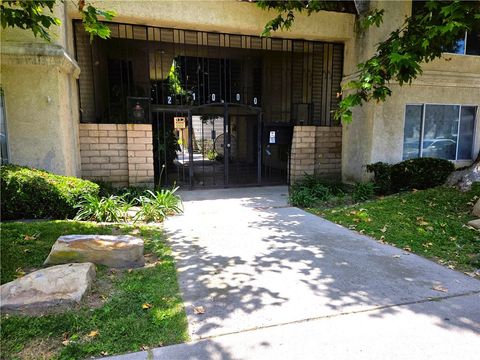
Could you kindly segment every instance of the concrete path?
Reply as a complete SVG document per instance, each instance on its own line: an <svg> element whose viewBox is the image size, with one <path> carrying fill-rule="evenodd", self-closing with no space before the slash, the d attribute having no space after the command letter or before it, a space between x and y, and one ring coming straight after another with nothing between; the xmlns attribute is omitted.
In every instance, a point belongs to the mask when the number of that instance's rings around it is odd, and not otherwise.
<svg viewBox="0 0 480 360"><path fill-rule="evenodd" d="M287 187L266 187L239 189L183 192L185 215L170 218L164 225L171 239L179 273L179 280L187 312L192 343L160 348L153 351L121 356L117 359L183 359L463 359L477 359L480 346L480 281L351 231L293 207L287 206ZM205 314L194 314L194 308L201 306L205 309ZM435 290L437 286L445 288L447 292Z"/></svg>

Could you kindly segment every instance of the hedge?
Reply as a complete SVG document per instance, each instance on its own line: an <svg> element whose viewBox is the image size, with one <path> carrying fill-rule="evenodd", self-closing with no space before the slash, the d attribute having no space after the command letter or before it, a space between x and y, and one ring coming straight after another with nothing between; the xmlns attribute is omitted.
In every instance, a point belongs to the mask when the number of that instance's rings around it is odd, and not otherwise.
<svg viewBox="0 0 480 360"><path fill-rule="evenodd" d="M61 176L42 170L33 169L26 167L14 165L6 165L0 167L1 189L1 220L29 219L62 219L74 217L77 211L73 206L86 194L98 195L99 189L98 185L92 182L74 177Z"/></svg>
<svg viewBox="0 0 480 360"><path fill-rule="evenodd" d="M374 181L379 193L386 194L403 190L418 189L425 189L430 188L444 184L447 178L455 169L454 164L448 160L424 157L406 160L393 165L380 162L373 164L367 165L367 171L374 173Z"/></svg>

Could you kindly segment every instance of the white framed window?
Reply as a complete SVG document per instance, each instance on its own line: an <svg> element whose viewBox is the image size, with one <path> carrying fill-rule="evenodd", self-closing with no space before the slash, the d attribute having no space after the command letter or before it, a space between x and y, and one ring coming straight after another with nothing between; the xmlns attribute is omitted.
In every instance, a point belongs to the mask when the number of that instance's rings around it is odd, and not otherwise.
<svg viewBox="0 0 480 360"><path fill-rule="evenodd" d="M473 157L473 150L475 142L475 133L477 106L467 105L423 104L406 104L404 128L403 157L404 160L413 158L424 157L442 158L449 160L471 160Z"/></svg>
<svg viewBox="0 0 480 360"><path fill-rule="evenodd" d="M452 45L446 46L444 52L462 55L480 55L480 32L465 32L464 36L457 39Z"/></svg>

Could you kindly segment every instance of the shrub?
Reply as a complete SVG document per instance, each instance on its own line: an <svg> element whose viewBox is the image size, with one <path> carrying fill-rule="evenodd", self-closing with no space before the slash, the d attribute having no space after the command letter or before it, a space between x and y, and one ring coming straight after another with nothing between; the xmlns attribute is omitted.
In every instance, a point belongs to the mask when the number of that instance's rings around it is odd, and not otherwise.
<svg viewBox="0 0 480 360"><path fill-rule="evenodd" d="M348 186L341 183L330 182L311 175L306 174L302 181L295 183L290 190L289 201L292 205L302 207L311 207L320 201L326 201L334 197L343 197L348 191Z"/></svg>
<svg viewBox="0 0 480 360"><path fill-rule="evenodd" d="M123 187L116 190L115 194L123 197L126 202L130 203L135 206L140 205L139 200L139 199L142 195L146 195L149 189L145 187L141 187L129 186L127 187Z"/></svg>
<svg viewBox="0 0 480 360"><path fill-rule="evenodd" d="M360 202L368 200L374 197L376 187L374 183L370 182L365 182L367 183L359 183L355 184L355 185L352 192L352 199L356 202Z"/></svg>
<svg viewBox="0 0 480 360"><path fill-rule="evenodd" d="M291 205L300 207L304 207L304 208L313 206L317 200L314 195L311 189L307 187L303 187L297 186L299 187L292 187L290 191L289 197L289 201Z"/></svg>
<svg viewBox="0 0 480 360"><path fill-rule="evenodd" d="M107 197L111 195L116 195L118 189L114 187L112 183L110 182L98 179L93 179L95 180L90 180L95 183L99 186L99 190L98 195L100 197Z"/></svg>
<svg viewBox="0 0 480 360"><path fill-rule="evenodd" d="M425 189L441 185L445 182L449 174L455 170L453 163L447 160L432 158L417 158L408 160L392 165L379 162L374 164L367 165L367 171L374 173L374 180L378 193L385 194L402 190L415 189Z"/></svg>
<svg viewBox="0 0 480 360"><path fill-rule="evenodd" d="M74 207L79 209L75 219L78 220L97 221L104 222L120 222L126 220L128 211L131 206L122 196L111 195L108 197L103 197L99 198L98 196L88 194Z"/></svg>
<svg viewBox="0 0 480 360"><path fill-rule="evenodd" d="M175 194L178 189L178 187L171 189L163 189L154 193L153 191L147 190L145 195L139 197L138 201L140 204L140 208L135 217L135 221L142 220L146 222L157 221L163 221L167 216L177 214L183 212L181 198Z"/></svg>
<svg viewBox="0 0 480 360"><path fill-rule="evenodd" d="M116 187L111 183L106 181L100 180L91 180L99 186L99 197L108 197L112 195L120 196L128 203L135 205L140 205L138 202L139 197L145 194L148 189L147 187L135 186L120 187Z"/></svg>
<svg viewBox="0 0 480 360"><path fill-rule="evenodd" d="M448 160L432 158L417 158L404 161L394 165L391 168L391 179L393 190L416 189L425 189L430 188L444 184L447 178L455 169L454 164Z"/></svg>
<svg viewBox="0 0 480 360"><path fill-rule="evenodd" d="M366 165L367 172L374 173L374 181L376 192L379 194L388 194L392 192L391 173L391 165L386 163L381 162L377 162L377 163Z"/></svg>
<svg viewBox="0 0 480 360"><path fill-rule="evenodd" d="M15 165L5 165L0 168L1 187L2 193L1 204L2 220L10 220L26 218L43 218L62 219L75 217L76 212L75 205L86 195L96 196L100 188L92 182L73 177L62 176L53 174L43 170L39 170Z"/></svg>

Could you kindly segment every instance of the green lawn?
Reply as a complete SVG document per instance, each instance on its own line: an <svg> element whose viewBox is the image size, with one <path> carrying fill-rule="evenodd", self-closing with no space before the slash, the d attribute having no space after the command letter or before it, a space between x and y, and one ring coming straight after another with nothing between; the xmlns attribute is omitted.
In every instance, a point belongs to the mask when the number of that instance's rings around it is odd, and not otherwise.
<svg viewBox="0 0 480 360"><path fill-rule="evenodd" d="M308 210L329 220L382 241L429 258L449 267L471 273L480 268L480 231L467 227L466 223L474 218L471 214L474 203L480 196L480 183L470 191L464 193L452 188L439 187L421 191L416 191L389 196L355 205L330 209L314 208Z"/></svg>
<svg viewBox="0 0 480 360"><path fill-rule="evenodd" d="M187 321L179 291L174 263L161 229L147 226L138 227L113 225L104 226L93 223L66 221L43 221L30 223L5 223L0 225L1 233L1 279L3 283L41 266L55 240L61 235L74 233L91 234L132 233L145 239L145 254L151 266L144 269L117 271L98 266L96 283L84 304L73 310L62 314L53 314L41 316L2 316L1 339L2 358L17 359L47 358L62 359L75 359L140 350L145 348L188 341Z"/></svg>

